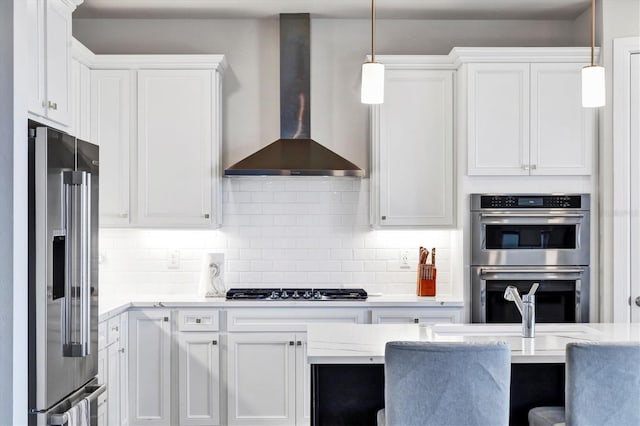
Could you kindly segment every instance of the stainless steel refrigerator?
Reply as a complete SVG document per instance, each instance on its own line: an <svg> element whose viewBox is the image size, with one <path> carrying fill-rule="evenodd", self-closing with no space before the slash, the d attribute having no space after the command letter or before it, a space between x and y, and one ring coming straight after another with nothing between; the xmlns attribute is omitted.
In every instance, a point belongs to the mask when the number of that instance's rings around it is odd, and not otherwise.
<svg viewBox="0 0 640 426"><path fill-rule="evenodd" d="M78 409L88 410L91 425L97 425L97 397L105 391L105 386L97 385L98 271L98 211L99 153L98 146L47 127L37 127L37 123L29 122L29 349L29 425L64 425L78 417Z"/></svg>

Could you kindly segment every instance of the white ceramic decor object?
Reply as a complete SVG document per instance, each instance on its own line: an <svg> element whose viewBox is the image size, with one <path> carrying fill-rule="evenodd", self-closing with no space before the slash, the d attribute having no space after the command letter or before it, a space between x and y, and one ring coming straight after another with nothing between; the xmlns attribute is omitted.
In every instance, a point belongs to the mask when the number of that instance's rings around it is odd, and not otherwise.
<svg viewBox="0 0 640 426"><path fill-rule="evenodd" d="M224 253L205 253L203 256L199 286L199 295L206 297L221 297L225 295L224 276Z"/></svg>

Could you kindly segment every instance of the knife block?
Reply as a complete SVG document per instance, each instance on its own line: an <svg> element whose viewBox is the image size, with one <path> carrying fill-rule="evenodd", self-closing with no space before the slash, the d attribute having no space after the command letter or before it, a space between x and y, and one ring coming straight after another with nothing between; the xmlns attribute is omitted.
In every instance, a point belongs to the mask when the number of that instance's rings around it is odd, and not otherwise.
<svg viewBox="0 0 640 426"><path fill-rule="evenodd" d="M437 269L431 265L420 264L418 266L417 289L417 296L436 296L436 281Z"/></svg>

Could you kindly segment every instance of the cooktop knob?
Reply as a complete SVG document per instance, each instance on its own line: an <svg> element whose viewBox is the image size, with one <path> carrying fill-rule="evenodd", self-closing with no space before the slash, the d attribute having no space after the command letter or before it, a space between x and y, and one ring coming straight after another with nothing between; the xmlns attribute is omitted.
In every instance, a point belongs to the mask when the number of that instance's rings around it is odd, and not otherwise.
<svg viewBox="0 0 640 426"><path fill-rule="evenodd" d="M316 299L321 299L322 297L321 293L319 293L321 292L316 290L313 295L313 298Z"/></svg>
<svg viewBox="0 0 640 426"><path fill-rule="evenodd" d="M288 298L289 296L288 292L285 290L284 289L281 293L280 297L284 299Z"/></svg>
<svg viewBox="0 0 640 426"><path fill-rule="evenodd" d="M297 291L294 291L291 297L294 299L298 299L300 296Z"/></svg>
<svg viewBox="0 0 640 426"><path fill-rule="evenodd" d="M272 291L270 295L270 298L273 299L278 299L279 297L279 295L277 291Z"/></svg>
<svg viewBox="0 0 640 426"><path fill-rule="evenodd" d="M311 292L307 290L307 291L304 292L303 297L303 298L308 299L310 299L312 296Z"/></svg>

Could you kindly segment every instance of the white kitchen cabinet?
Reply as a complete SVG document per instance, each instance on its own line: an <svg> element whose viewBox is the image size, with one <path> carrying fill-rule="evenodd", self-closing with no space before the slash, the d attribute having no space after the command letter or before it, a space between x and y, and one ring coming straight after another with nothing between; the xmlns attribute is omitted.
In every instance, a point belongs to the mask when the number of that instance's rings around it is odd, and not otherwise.
<svg viewBox="0 0 640 426"><path fill-rule="evenodd" d="M208 226L220 219L212 209L213 189L212 181L219 180L218 158L214 159L212 154L213 144L213 70L139 70L137 74L137 140L138 224L145 226L160 226L170 224L177 226Z"/></svg>
<svg viewBox="0 0 640 426"><path fill-rule="evenodd" d="M220 168L222 71L225 65L224 56L213 55L94 55L91 65L91 139L101 146L101 182L107 181L106 185L101 184L101 226L109 227L212 228L221 224L221 173Z"/></svg>
<svg viewBox="0 0 640 426"><path fill-rule="evenodd" d="M228 338L228 425L296 425L296 355L298 336L294 333L229 333Z"/></svg>
<svg viewBox="0 0 640 426"><path fill-rule="evenodd" d="M71 67L72 13L79 1L75 0L27 0L27 9L29 25L28 40L29 81L28 108L34 119L44 118L62 126L63 130L70 124L71 116L71 99L70 85L72 72Z"/></svg>
<svg viewBox="0 0 640 426"><path fill-rule="evenodd" d="M71 118L68 132L76 137L86 141L91 141L90 120L91 120L90 113L91 104L90 100L91 82L90 69L88 65L90 58L93 54L83 45L75 39L72 39L72 66L71 85L70 89L71 93Z"/></svg>
<svg viewBox="0 0 640 426"><path fill-rule="evenodd" d="M385 103L379 106L372 107L372 146L370 223L374 226L441 226L446 227L455 225L454 206L455 195L453 149L453 70L412 69L409 60L405 64L388 67L385 73Z"/></svg>
<svg viewBox="0 0 640 426"><path fill-rule="evenodd" d="M116 426L128 425L128 414L126 401L128 373L126 368L127 356L127 322L128 314L124 313L101 323L99 327L98 377L99 382L107 385L106 397L104 407L105 411L103 420L105 425Z"/></svg>
<svg viewBox="0 0 640 426"><path fill-rule="evenodd" d="M100 226L124 226L129 224L130 218L130 142L132 93L131 70L91 70L91 105L90 109L91 123L91 136L90 140L100 146Z"/></svg>
<svg viewBox="0 0 640 426"><path fill-rule="evenodd" d="M426 324L449 323L461 323L463 318L463 307L427 307L425 308L377 308L372 310L372 324L390 324L407 323Z"/></svg>
<svg viewBox="0 0 640 426"><path fill-rule="evenodd" d="M169 425L171 421L171 332L170 311L162 309L132 310L129 315L129 381L129 424L134 425Z"/></svg>
<svg viewBox="0 0 640 426"><path fill-rule="evenodd" d="M217 310L196 311L184 310L179 312L179 355L178 359L179 377L178 389L179 399L179 411L180 425L220 425L220 389L221 385L220 374L220 336L218 332L219 314Z"/></svg>
<svg viewBox="0 0 640 426"><path fill-rule="evenodd" d="M470 63L463 66L467 77L466 100L468 154L468 175L590 175L592 171L592 154L594 143L594 109L586 109L581 107L581 63Z"/></svg>

